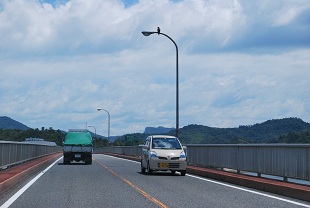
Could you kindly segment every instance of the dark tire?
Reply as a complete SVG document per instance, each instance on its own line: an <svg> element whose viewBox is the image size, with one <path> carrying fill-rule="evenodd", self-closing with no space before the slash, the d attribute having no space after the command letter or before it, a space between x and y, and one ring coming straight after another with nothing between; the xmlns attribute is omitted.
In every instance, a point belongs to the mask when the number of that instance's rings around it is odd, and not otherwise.
<svg viewBox="0 0 310 208"><path fill-rule="evenodd" d="M85 162L85 164L90 165L92 164L92 155L86 155Z"/></svg>
<svg viewBox="0 0 310 208"><path fill-rule="evenodd" d="M145 173L146 169L146 168L143 167L142 162L141 160L141 173Z"/></svg>
<svg viewBox="0 0 310 208"><path fill-rule="evenodd" d="M153 174L153 170L151 169L150 168L149 162L148 161L147 167L147 171L148 175L152 175Z"/></svg>
<svg viewBox="0 0 310 208"><path fill-rule="evenodd" d="M186 170L181 170L183 171L179 171L181 172L181 176L185 176L186 174Z"/></svg>
<svg viewBox="0 0 310 208"><path fill-rule="evenodd" d="M63 164L70 164L70 158L68 156L64 155L63 158Z"/></svg>

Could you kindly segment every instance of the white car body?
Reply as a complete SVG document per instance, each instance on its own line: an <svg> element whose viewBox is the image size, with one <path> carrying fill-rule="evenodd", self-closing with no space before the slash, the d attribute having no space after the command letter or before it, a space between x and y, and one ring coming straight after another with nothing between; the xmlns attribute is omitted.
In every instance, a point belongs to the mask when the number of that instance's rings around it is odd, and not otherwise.
<svg viewBox="0 0 310 208"><path fill-rule="evenodd" d="M155 171L165 171L170 170L173 174L177 171L181 172L182 177L186 174L186 170L187 164L186 155L185 151L186 147L181 145L177 137L172 136L162 135L153 135L146 138L145 145L139 145L142 147L141 168L141 172L143 173L147 170L147 174L151 174Z"/></svg>

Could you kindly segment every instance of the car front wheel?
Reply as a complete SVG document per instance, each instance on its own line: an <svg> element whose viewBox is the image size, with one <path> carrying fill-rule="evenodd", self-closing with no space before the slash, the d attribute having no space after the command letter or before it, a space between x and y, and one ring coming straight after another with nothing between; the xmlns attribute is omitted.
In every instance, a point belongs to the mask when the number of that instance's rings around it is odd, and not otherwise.
<svg viewBox="0 0 310 208"><path fill-rule="evenodd" d="M148 161L147 169L148 175L150 175L154 172L153 171L150 167L149 163Z"/></svg>
<svg viewBox="0 0 310 208"><path fill-rule="evenodd" d="M142 162L141 160L141 173L145 173L146 168L143 167Z"/></svg>

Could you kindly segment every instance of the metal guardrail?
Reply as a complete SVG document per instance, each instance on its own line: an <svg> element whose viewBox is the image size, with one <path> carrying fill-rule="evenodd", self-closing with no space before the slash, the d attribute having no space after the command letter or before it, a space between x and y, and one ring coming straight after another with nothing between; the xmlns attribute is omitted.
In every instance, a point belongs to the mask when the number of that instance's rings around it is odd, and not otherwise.
<svg viewBox="0 0 310 208"><path fill-rule="evenodd" d="M40 157L58 152L62 151L62 147L56 146L42 145L38 144L34 144L15 142L10 142L0 141L0 170L4 169L8 167L13 166L20 163Z"/></svg>
<svg viewBox="0 0 310 208"><path fill-rule="evenodd" d="M238 172L250 172L255 173L259 176L263 174L278 176L282 177L286 180L290 178L305 180L310 180L310 145L306 144L223 144L215 145L210 144L208 145L187 145L187 159L189 164L204 167L224 169L232 169ZM135 146L114 146L116 147L111 147L95 149L93 153L113 153L132 156L141 156L141 147Z"/></svg>
<svg viewBox="0 0 310 208"><path fill-rule="evenodd" d="M238 172L252 172L259 175L264 174L284 177L284 180L291 178L306 180L310 180L310 144L222 144L218 145L214 144L202 145L191 145L193 144L187 146L187 159L189 164L198 166L225 169L232 169ZM30 144L15 142L0 142L0 169L20 163L46 155L62 151L62 147L56 146L51 146L35 144ZM135 146L111 146L113 147L99 148L95 148L93 153L112 153L133 156L139 156L143 153L141 147Z"/></svg>
<svg viewBox="0 0 310 208"><path fill-rule="evenodd" d="M112 147L95 148L93 153L111 153L124 155L133 156L141 156L142 152L142 148L138 146L110 146Z"/></svg>
<svg viewBox="0 0 310 208"><path fill-rule="evenodd" d="M287 178L293 178L297 179L310 180L310 145L296 144L240 144L238 145L188 145L188 161L191 163L208 167L223 168L228 168L236 170L239 172L242 171L257 173L259 175L264 174L280 176L287 180Z"/></svg>

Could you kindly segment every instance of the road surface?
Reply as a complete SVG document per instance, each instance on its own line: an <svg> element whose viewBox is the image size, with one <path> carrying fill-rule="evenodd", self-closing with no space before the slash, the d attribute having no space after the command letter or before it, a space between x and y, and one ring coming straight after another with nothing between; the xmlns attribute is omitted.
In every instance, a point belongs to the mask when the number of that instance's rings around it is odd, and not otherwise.
<svg viewBox="0 0 310 208"><path fill-rule="evenodd" d="M64 165L62 158L43 171L38 175L33 175L1 196L0 203L1 208L8 207L14 208L27 207L37 208L48 207L63 208L90 207L176 207L190 207L194 208L199 207L222 208L227 207L231 208L270 207L292 208L297 207L306 207L310 208L310 203L272 194L199 177L188 174L185 176L173 175L168 172L158 172L153 175L140 174L140 164L136 162L105 155L93 154L93 165L85 165L82 163L73 163L69 165Z"/></svg>

